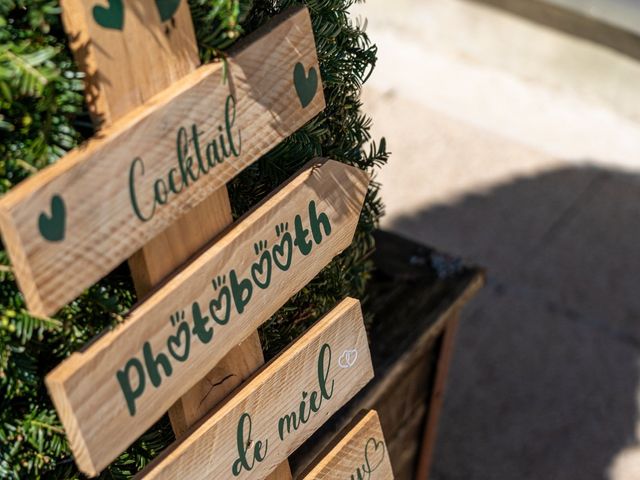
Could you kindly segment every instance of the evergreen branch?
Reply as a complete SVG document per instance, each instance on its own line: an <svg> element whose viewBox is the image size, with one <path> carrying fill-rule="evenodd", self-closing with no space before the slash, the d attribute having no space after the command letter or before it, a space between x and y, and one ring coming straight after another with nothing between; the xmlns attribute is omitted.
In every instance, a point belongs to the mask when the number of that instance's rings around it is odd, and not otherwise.
<svg viewBox="0 0 640 480"><path fill-rule="evenodd" d="M61 427L57 427L37 420L31 420L30 424L35 425L44 428L47 430L63 435L64 435L64 431Z"/></svg>

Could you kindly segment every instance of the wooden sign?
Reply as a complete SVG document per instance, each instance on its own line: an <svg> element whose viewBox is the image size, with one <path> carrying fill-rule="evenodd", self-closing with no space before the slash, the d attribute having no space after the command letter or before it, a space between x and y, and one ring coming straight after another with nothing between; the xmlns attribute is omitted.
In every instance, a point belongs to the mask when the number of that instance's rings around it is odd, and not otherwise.
<svg viewBox="0 0 640 480"><path fill-rule="evenodd" d="M140 105L199 66L200 62L188 2L179 0L137 0L133 2L125 0L60 0L63 21L76 62L85 75L87 104L96 124L110 124L131 111L132 106Z"/></svg>
<svg viewBox="0 0 640 480"><path fill-rule="evenodd" d="M393 473L378 415L375 411L369 411L362 416L334 445L328 452L315 462L307 474L303 475L302 480L393 480Z"/></svg>
<svg viewBox="0 0 640 480"><path fill-rule="evenodd" d="M0 200L0 227L19 284L30 310L37 315L50 315L129 257L141 247L321 111L325 106L310 18L307 9L297 8L278 17L246 40L243 46L232 51L225 70L221 63L200 67L102 131L97 137L71 152L55 164L21 183ZM135 4L127 1L127 9Z"/></svg>
<svg viewBox="0 0 640 480"><path fill-rule="evenodd" d="M359 301L348 298L343 301L280 356L271 362L255 377L193 431L185 440L171 448L139 475L147 479L170 478L195 480L202 479L262 479L284 460L335 412L358 392L374 376Z"/></svg>
<svg viewBox="0 0 640 480"><path fill-rule="evenodd" d="M67 433L77 463L84 472L96 474L158 419L176 400L209 372L224 356L274 313L352 241L369 182L367 173L336 161L319 159L311 162L296 176L257 207L133 311L122 325L102 336L84 351L75 353L47 376L46 383Z"/></svg>

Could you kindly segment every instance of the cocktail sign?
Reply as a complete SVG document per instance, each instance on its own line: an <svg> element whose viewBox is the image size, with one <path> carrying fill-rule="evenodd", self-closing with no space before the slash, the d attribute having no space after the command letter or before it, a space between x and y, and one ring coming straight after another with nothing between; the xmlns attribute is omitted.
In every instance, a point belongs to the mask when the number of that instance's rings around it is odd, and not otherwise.
<svg viewBox="0 0 640 480"><path fill-rule="evenodd" d="M17 279L30 311L39 315L51 315L134 253L150 240L319 113L325 106L311 22L306 8L296 8L278 16L231 51L226 62L203 66L188 74L51 166L21 183L0 200L0 227ZM116 28L121 24L121 14L131 15L113 3L108 13L101 5L92 11L96 21Z"/></svg>

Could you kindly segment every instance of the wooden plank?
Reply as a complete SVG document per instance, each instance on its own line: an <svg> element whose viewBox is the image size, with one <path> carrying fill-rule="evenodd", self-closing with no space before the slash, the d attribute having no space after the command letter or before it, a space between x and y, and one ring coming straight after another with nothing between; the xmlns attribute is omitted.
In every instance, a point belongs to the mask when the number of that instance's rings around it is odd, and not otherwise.
<svg viewBox="0 0 640 480"><path fill-rule="evenodd" d="M151 479L159 478L218 479L228 478L259 479L270 473L336 411L367 383L374 375L359 301L349 298L343 301L282 354L271 362L222 406L193 430L187 438L162 455L141 473L140 477Z"/></svg>
<svg viewBox="0 0 640 480"><path fill-rule="evenodd" d="M177 438L182 437L190 427L199 420L260 367L264 364L264 358L257 330L240 344L229 352L213 369L209 371L203 379L196 384L171 406L169 413L172 426Z"/></svg>
<svg viewBox="0 0 640 480"><path fill-rule="evenodd" d="M426 420L423 433L423 437L417 470L417 478L428 479L433 461L433 457L436 444L439 420L444 401L444 395L450 366L454 348L456 335L459 324L459 319L460 313L459 309L448 323L445 331L440 353L434 386L430 399L428 416Z"/></svg>
<svg viewBox="0 0 640 480"><path fill-rule="evenodd" d="M0 200L0 227L18 282L31 312L40 315L50 315L118 265L155 236L209 196L250 164L304 124L325 107L310 19L307 9L296 8L277 17L231 52L225 73L221 63L200 67L102 131L100 135L72 152L56 163L21 183Z"/></svg>
<svg viewBox="0 0 640 480"><path fill-rule="evenodd" d="M127 3L125 8L121 0L99 0L95 2L80 0L61 0L63 24L70 40L70 45L78 65L85 74L87 102L95 124L110 124L190 72L200 64L188 2L178 0L176 8L170 19L162 20L156 0L139 0ZM136 68L126 68L130 65Z"/></svg>
<svg viewBox="0 0 640 480"><path fill-rule="evenodd" d="M171 272L208 243L228 225L233 222L226 188L223 187L147 244L129 260L130 267L138 295L142 297L149 292L152 287L161 283ZM201 380L172 405L168 412L174 432L178 438L191 426L199 420L234 389L253 374L265 362L258 332L256 331L231 351ZM291 478L285 476L277 478Z"/></svg>
<svg viewBox="0 0 640 480"><path fill-rule="evenodd" d="M67 432L76 461L82 470L94 474L105 466L151 425L182 395L203 377L235 346L243 340L306 284L336 255L349 246L353 237L369 182L367 172L330 160L316 159L308 164L284 186L264 201L132 312L124 323L97 340L84 351L74 353L47 376L46 384Z"/></svg>
<svg viewBox="0 0 640 480"><path fill-rule="evenodd" d="M414 415L403 424L393 437L386 433L386 437L389 457L391 461L396 480L427 480L416 475L416 467L420 444L420 438L428 406L424 403L416 405Z"/></svg>
<svg viewBox="0 0 640 480"><path fill-rule="evenodd" d="M337 480L348 479L393 480L393 474L385 440L377 413L373 410L365 413L354 426L341 434L331 449L316 460L301 480Z"/></svg>

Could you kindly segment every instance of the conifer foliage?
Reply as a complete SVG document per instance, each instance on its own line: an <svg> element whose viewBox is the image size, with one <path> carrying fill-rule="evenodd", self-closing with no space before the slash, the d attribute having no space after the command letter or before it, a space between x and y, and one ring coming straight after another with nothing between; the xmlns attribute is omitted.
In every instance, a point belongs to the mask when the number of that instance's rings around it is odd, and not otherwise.
<svg viewBox="0 0 640 480"><path fill-rule="evenodd" d="M28 314L4 249L0 249L0 478L79 478L60 422L44 387L44 376L62 360L105 329L117 324L136 300L128 267L125 263L51 318L37 318ZM59 0L0 0L0 195L24 179L60 158L94 132L84 103L82 74L77 69L61 24ZM373 69L377 50L347 11L355 0L306 0L311 13L327 106L326 110L245 171L229 185L234 215L239 217L314 156L325 156L372 172L388 159L384 139L373 143L369 137L370 119L360 112L360 88ZM363 298L371 266L368 257L373 248L372 232L382 212L377 185L372 183L353 244L286 305L262 328L261 335L268 357L280 350L346 295ZM202 62L219 61L238 38L255 29L283 9L301 3L289 0L189 0ZM103 478L128 478L141 469L175 438L165 416L101 474Z"/></svg>

